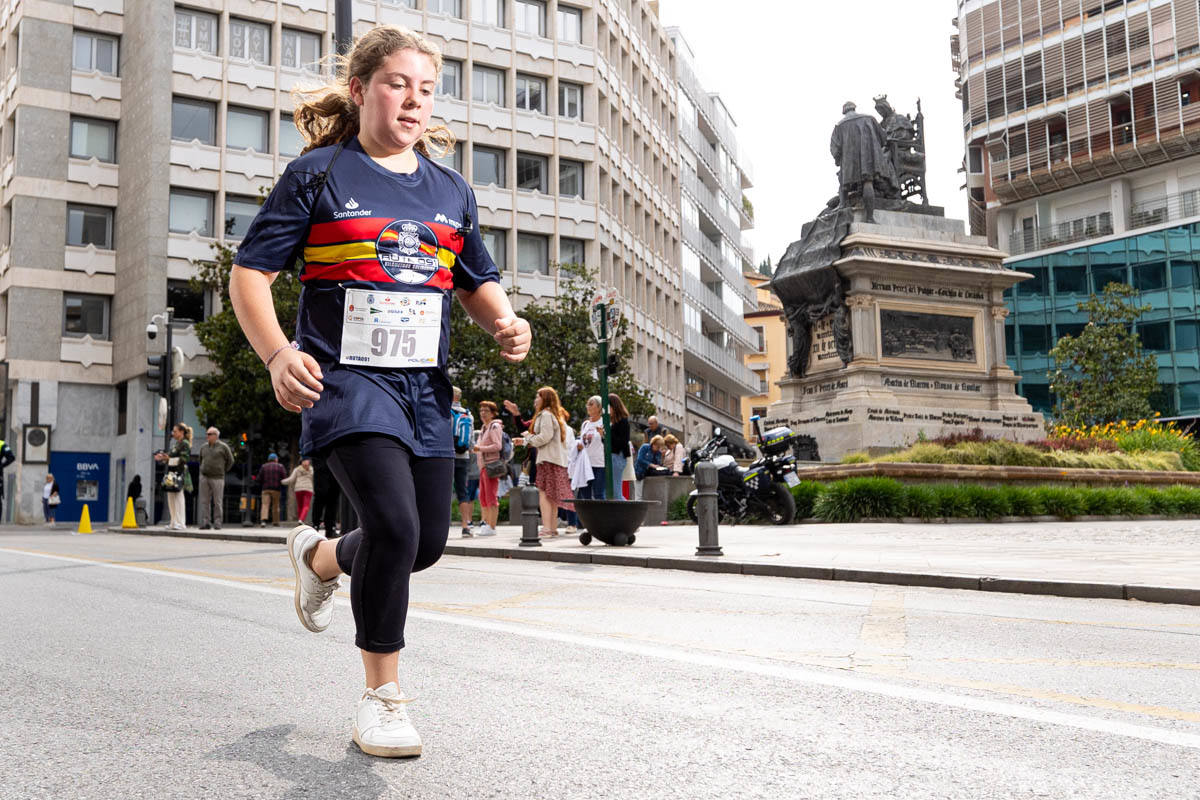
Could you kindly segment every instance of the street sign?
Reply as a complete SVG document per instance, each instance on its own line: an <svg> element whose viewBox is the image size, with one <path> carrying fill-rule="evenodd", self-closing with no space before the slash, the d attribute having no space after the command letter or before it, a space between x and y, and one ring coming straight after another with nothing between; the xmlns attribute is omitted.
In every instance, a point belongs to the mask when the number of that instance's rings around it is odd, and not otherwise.
<svg viewBox="0 0 1200 800"><path fill-rule="evenodd" d="M601 314L607 311L607 333L610 340L614 338L616 329L622 314L622 307L618 291L614 289L598 289L592 297L590 321L593 334L598 341L601 337Z"/></svg>

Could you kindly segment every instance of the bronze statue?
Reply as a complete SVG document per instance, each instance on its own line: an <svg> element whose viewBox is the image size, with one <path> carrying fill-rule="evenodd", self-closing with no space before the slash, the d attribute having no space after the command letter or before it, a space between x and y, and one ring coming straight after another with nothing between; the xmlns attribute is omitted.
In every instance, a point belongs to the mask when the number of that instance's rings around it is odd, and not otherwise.
<svg viewBox="0 0 1200 800"><path fill-rule="evenodd" d="M898 114L888 101L884 93L874 98L875 108L881 119L881 126L886 138L886 150L895 175L900 197L906 200L920 196L923 205L929 205L925 182L926 164L924 142L924 120L919 99L917 103L917 114L915 120L907 115Z"/></svg>
<svg viewBox="0 0 1200 800"><path fill-rule="evenodd" d="M832 134L830 147L835 163L839 168L839 207L850 207L852 196L861 197L867 222L873 222L877 184L886 198L899 194L894 166L886 148L887 138L879 122L869 115L857 113L853 101L843 104L843 118L836 124Z"/></svg>

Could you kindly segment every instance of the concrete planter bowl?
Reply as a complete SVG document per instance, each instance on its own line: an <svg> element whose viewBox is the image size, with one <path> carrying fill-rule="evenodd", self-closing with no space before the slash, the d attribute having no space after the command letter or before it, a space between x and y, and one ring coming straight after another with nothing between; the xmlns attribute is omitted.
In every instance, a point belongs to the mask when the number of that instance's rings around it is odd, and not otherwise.
<svg viewBox="0 0 1200 800"><path fill-rule="evenodd" d="M658 501L642 501L606 499L575 499L574 505L584 531L579 536L580 543L587 546L594 538L608 545L619 546L632 545L636 539L636 532L645 520L647 514L651 507L658 505Z"/></svg>

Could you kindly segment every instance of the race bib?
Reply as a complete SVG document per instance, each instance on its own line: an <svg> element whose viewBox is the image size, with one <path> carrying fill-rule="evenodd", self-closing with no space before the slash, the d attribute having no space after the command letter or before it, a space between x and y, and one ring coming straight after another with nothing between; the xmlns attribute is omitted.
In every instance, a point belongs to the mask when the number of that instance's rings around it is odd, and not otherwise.
<svg viewBox="0 0 1200 800"><path fill-rule="evenodd" d="M441 334L442 296L436 293L385 292L365 289L346 289L340 363L381 368L411 368L437 366Z"/></svg>

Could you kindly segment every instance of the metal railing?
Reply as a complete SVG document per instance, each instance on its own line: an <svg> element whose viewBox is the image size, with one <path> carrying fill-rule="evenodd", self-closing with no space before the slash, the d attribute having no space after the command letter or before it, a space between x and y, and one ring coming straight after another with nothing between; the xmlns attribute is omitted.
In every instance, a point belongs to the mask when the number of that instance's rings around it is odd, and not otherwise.
<svg viewBox="0 0 1200 800"><path fill-rule="evenodd" d="M1129 224L1130 229L1152 226L1191 217L1200 216L1200 190L1190 190L1185 192L1135 203L1130 207Z"/></svg>
<svg viewBox="0 0 1200 800"><path fill-rule="evenodd" d="M755 293L749 288L742 289L745 279L742 273L741 263L735 264L726 259L720 247L707 238L697 227L685 221L683 225L685 242L697 249L723 281L735 287L745 301L753 303L752 298L756 297Z"/></svg>
<svg viewBox="0 0 1200 800"><path fill-rule="evenodd" d="M692 328L685 326L685 349L693 353L746 390L746 394L758 394L759 379L734 353L717 345Z"/></svg>
<svg viewBox="0 0 1200 800"><path fill-rule="evenodd" d="M1110 212L1103 212L1095 215L1059 222L1046 228L1037 228L1030 230L1014 231L1009 238L1009 255L1018 255L1107 235L1113 234L1112 216Z"/></svg>
<svg viewBox="0 0 1200 800"><path fill-rule="evenodd" d="M682 176L682 185L692 196L700 207L714 222L731 242L740 244L741 238L741 226L740 221L733 218L722 209L717 197L711 190L700 181L698 177L685 171Z"/></svg>
<svg viewBox="0 0 1200 800"><path fill-rule="evenodd" d="M683 278L684 293L704 309L712 317L720 321L721 325L742 344L749 348L756 348L758 343L757 334L749 324L714 293L697 277L684 273Z"/></svg>

